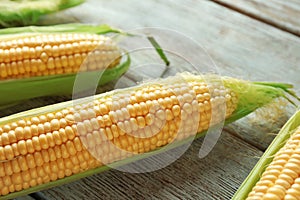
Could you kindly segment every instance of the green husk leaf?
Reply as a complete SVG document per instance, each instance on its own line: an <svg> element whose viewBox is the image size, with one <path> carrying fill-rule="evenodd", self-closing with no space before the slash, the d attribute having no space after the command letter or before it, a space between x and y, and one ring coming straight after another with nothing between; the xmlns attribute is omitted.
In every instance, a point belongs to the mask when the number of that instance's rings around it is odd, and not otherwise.
<svg viewBox="0 0 300 200"><path fill-rule="evenodd" d="M227 121L232 122L240 118L249 114L259 108L273 101L273 99L280 97L287 99L290 102L295 105L295 104L287 95L292 87L290 84L278 83L256 82L252 82L242 81L234 79L224 79L224 85L231 88L235 93L239 94L239 102L237 110L233 114Z"/></svg>
<svg viewBox="0 0 300 200"><path fill-rule="evenodd" d="M294 114L282 128L278 134L272 142L268 148L257 163L248 176L244 181L235 194L232 198L232 200L239 200L246 199L248 195L251 191L252 189L259 180L261 175L265 170L267 166L271 163L273 159L275 154L284 146L286 142L294 132L296 128L300 126L300 110Z"/></svg>
<svg viewBox="0 0 300 200"><path fill-rule="evenodd" d="M233 90L239 97L238 106L236 110L224 123L227 124L239 119L259 108L269 103L274 99L285 95L284 89L275 84L268 85L243 81L226 77L222 79L225 87ZM57 186L71 182L110 169L108 166L103 166L93 169L77 174L52 182L34 187L24 190L6 195L7 196L0 197L0 199L11 199L31 193ZM73 105L72 101L66 102L35 109L10 116L0 119L0 125L6 124L12 121L46 113L65 108ZM198 133L196 136L184 140L175 142L165 148L160 148L154 151L148 153L142 154L113 163L110 167L117 167L145 158L170 150L196 138L203 137L206 133L206 131ZM152 83L146 82L144 84L130 88L121 89L97 95L93 98L98 99L115 94L115 92L126 93ZM211 80L211 77L190 75L181 75L188 80L196 81ZM300 112L293 118L299 118L298 120L290 120L289 125L286 125L284 130L288 129L291 130L298 126L300 122ZM83 98L80 102L84 103L88 102L91 98ZM162 84L166 80L160 80L155 84ZM283 140L287 138L287 135L280 139ZM275 152L278 148L276 149L271 152ZM177 79L173 82L176 83ZM277 144L283 141L281 141L276 143ZM298 121L299 123L294 123Z"/></svg>
<svg viewBox="0 0 300 200"><path fill-rule="evenodd" d="M74 84L77 74L66 74L62 75L57 75L36 77L24 79L10 80L4 81L0 81L0 93L3 95L0 99L0 108L10 107L12 103L13 104L21 101L33 98L45 96L68 95L72 94L73 90ZM90 76L96 75L102 72L101 76L99 80L99 86L103 85L109 82L118 78L128 70L131 61L129 55L125 55L126 59L123 59L123 62L116 66L116 67L99 71L82 72L80 75L88 80ZM84 89L88 89L88 84L87 88ZM90 86L93 87L93 85Z"/></svg>
<svg viewBox="0 0 300 200"><path fill-rule="evenodd" d="M46 0L2 0L0 6L0 25L4 27L20 26L31 25L36 24L40 17L44 15L60 11L61 10L76 6L84 2L84 0L50 0L52 1Z"/></svg>
<svg viewBox="0 0 300 200"><path fill-rule="evenodd" d="M97 34L116 33L120 33L123 31L110 27L111 26L105 24L101 25L93 25L77 23L71 23L67 24L63 24L47 26L34 26L16 27L1 29L0 30L0 38L2 39L9 38L13 37L14 38L18 36L23 36L30 33L32 34L53 33L84 33Z"/></svg>
<svg viewBox="0 0 300 200"><path fill-rule="evenodd" d="M159 44L155 39L153 36L149 36L147 37L150 42L157 52L163 61L165 62L166 66L169 66L170 64L170 62L166 56L163 50Z"/></svg>

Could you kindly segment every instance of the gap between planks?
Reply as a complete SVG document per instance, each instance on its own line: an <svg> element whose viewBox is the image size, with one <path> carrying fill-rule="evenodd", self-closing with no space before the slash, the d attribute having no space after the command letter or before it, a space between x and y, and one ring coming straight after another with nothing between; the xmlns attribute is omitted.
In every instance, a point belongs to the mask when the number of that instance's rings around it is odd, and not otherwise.
<svg viewBox="0 0 300 200"><path fill-rule="evenodd" d="M238 139L242 140L253 147L263 152L266 150L255 143L257 142L253 142L250 140L246 140L240 135L233 131L229 128L225 126L223 130L223 132L225 131L234 137L238 138Z"/></svg>
<svg viewBox="0 0 300 200"><path fill-rule="evenodd" d="M270 20L260 16L254 14L243 9L228 3L222 1L216 0L209 0L217 4L227 8L231 10L242 14L258 21L262 22L266 24L274 27L285 32L287 32L295 36L300 37L300 34L297 33L292 31L287 28L284 27L279 24L276 23Z"/></svg>

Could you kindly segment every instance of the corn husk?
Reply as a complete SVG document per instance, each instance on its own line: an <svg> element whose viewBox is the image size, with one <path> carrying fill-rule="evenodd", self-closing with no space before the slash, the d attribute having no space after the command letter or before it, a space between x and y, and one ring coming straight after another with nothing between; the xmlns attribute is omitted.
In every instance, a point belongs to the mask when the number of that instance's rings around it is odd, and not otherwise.
<svg viewBox="0 0 300 200"><path fill-rule="evenodd" d="M238 97L238 105L235 111L226 119L225 124L230 123L248 115L248 114L280 97L287 98L288 91L290 91L292 86L287 84L276 83L272 84L256 83L225 77L217 77L218 80L222 80L225 88L230 88ZM136 155L132 157L114 162L109 166L103 166L80 173L55 181L44 184L24 190L6 195L0 198L5 199L9 199L14 198L28 194L64 184L98 173L105 171L113 167L118 167L145 158L161 153L179 146L194 138L195 137L177 141L170 144L165 148L163 147L147 153ZM10 116L0 119L0 126L18 119L22 119L36 115L52 112L68 107L72 107L74 102L70 101L61 103L32 110ZM102 94L96 95L93 99L99 99L118 94L126 94L137 89L154 84L162 84L166 83L170 84L170 79L165 80L161 79L154 81L150 81L134 87L116 90ZM216 77L206 76L200 76L188 74L184 74L179 77L184 77L184 81L203 81L208 80L213 82ZM174 77L172 83L180 83L181 78ZM90 101L90 98L80 99L80 103L86 103ZM207 132L204 131L197 134L196 138L204 136Z"/></svg>
<svg viewBox="0 0 300 200"><path fill-rule="evenodd" d="M16 1L8 0L2 0L0 6L0 26L4 27L23 26L32 25L36 24L41 16L51 13L57 12L61 10L76 6L84 2L84 0L50 0L52 1L46 0L14 0Z"/></svg>
<svg viewBox="0 0 300 200"><path fill-rule="evenodd" d="M259 180L262 174L265 170L268 165L272 162L275 154L285 145L287 141L300 125L300 110L294 114L282 128L278 134L272 142L268 148L257 163L248 176L244 181L235 194L232 199L233 200L237 200L246 199L248 195Z"/></svg>

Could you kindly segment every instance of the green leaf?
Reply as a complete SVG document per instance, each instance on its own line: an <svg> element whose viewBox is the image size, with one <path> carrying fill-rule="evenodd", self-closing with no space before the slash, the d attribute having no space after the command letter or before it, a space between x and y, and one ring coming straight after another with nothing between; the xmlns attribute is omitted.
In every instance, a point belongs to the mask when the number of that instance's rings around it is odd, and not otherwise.
<svg viewBox="0 0 300 200"><path fill-rule="evenodd" d="M2 0L0 6L0 25L4 27L20 26L31 25L35 24L41 16L47 14L55 12L72 7L76 6L84 2L84 0L50 0L52 1L46 0Z"/></svg>
<svg viewBox="0 0 300 200"><path fill-rule="evenodd" d="M21 101L33 98L39 97L46 96L67 95L72 94L74 84L77 74L66 74L64 75L57 75L36 77L23 79L10 80L4 81L0 81L0 91L1 95L0 102L0 108L10 107L12 103L17 103ZM118 65L116 67L100 71L83 72L79 74L82 76L87 78L85 79L89 81L89 77L103 72L99 80L99 86L103 85L109 82L118 78L127 71L130 65L130 59L129 55L125 55L124 61Z"/></svg>
<svg viewBox="0 0 300 200"><path fill-rule="evenodd" d="M121 33L121 31L113 28L108 25L105 24L101 25L93 25L77 23L70 23L68 24L63 24L47 26L34 26L16 27L1 29L0 30L0 37L7 38L14 38L18 36L24 36L26 32L27 33L37 34L46 33L88 33L92 34L92 33L96 34L117 33Z"/></svg>
<svg viewBox="0 0 300 200"><path fill-rule="evenodd" d="M259 108L269 103L274 99L280 97L287 99L293 104L295 104L287 96L287 95L292 87L293 86L289 84L277 83L269 83L263 82L265 83L252 82L254 83L233 79L224 79L224 85L231 88L235 93L239 94L239 102L237 110L232 114L231 118L226 121L232 122L240 118L249 114Z"/></svg>
<svg viewBox="0 0 300 200"><path fill-rule="evenodd" d="M170 64L170 62L165 54L163 50L159 44L155 39L153 36L149 36L147 37L150 42L155 49L156 51L164 62L165 62L166 66L169 66Z"/></svg>

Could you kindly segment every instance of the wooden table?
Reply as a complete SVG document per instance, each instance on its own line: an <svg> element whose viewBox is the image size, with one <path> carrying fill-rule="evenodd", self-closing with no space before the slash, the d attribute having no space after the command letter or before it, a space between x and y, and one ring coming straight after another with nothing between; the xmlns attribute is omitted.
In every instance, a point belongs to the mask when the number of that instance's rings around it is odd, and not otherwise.
<svg viewBox="0 0 300 200"><path fill-rule="evenodd" d="M229 0L149 0L145 1L135 0L110 1L96 0L88 0L85 4L67 11L58 15L53 15L50 20L57 21L62 20L66 22L77 21L88 23L106 24L126 30L144 27L158 27L172 29L192 38L204 47L217 65L219 74L232 76L251 80L268 81L280 81L295 84L299 95L300 81L299 75L300 53L300 2L296 0L264 0L237 0L233 1ZM263 153L280 128L292 113L291 109L288 111L283 111L280 119L254 120L258 116L252 114L244 119L225 127L221 137L212 152L203 159L198 158L198 154L202 141L201 139L196 140L185 154L175 162L165 168L151 173L133 174L112 170L99 174L68 184L38 193L47 199L206 199L230 199L234 193ZM29 108L62 101L70 97L59 97L55 98L44 98L29 101L20 106L2 111L0 115L6 115ZM26 196L18 199L31 199L34 197ZM190 52L188 48L185 52ZM193 52L196 56L198 52Z"/></svg>

